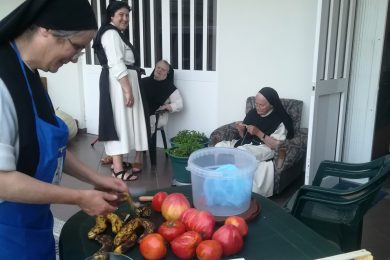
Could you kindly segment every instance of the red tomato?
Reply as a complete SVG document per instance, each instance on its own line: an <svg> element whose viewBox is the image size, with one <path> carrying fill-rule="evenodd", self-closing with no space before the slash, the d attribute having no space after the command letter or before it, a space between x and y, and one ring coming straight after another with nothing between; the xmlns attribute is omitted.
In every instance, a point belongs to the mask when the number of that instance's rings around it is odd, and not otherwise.
<svg viewBox="0 0 390 260"><path fill-rule="evenodd" d="M161 206L163 202L168 195L168 193L164 192L157 192L153 197L151 206L153 210L157 212L161 212Z"/></svg>
<svg viewBox="0 0 390 260"><path fill-rule="evenodd" d="M223 249L221 243L215 240L205 240L200 243L196 249L196 254L198 259L201 260L217 260L221 259L223 253Z"/></svg>
<svg viewBox="0 0 390 260"><path fill-rule="evenodd" d="M186 231L186 229L184 225L181 221L177 220L173 220L171 221L167 221L161 224L159 228L158 229L158 233L162 235L167 241L170 241L182 234Z"/></svg>
<svg viewBox="0 0 390 260"><path fill-rule="evenodd" d="M194 257L196 253L196 249L199 244L202 240L201 236L197 232L193 231L188 231L172 240L170 243L171 248L173 252L178 258L183 259L190 259Z"/></svg>
<svg viewBox="0 0 390 260"><path fill-rule="evenodd" d="M181 193L172 193L167 196L163 202L161 207L161 211L163 216L166 220L175 220L179 219L181 215L186 209L190 208L190 204L187 198Z"/></svg>
<svg viewBox="0 0 390 260"><path fill-rule="evenodd" d="M139 248L140 252L145 259L156 260L164 258L167 252L166 244L165 243L164 239L160 234L156 233L153 233L146 235L140 242Z"/></svg>
<svg viewBox="0 0 390 260"><path fill-rule="evenodd" d="M192 230L197 232L201 235L203 239L210 239L214 230L215 222L214 216L210 213L206 211L201 211L194 208L190 208L186 210L185 210L181 216L180 220L182 221L185 226L187 230Z"/></svg>
<svg viewBox="0 0 390 260"><path fill-rule="evenodd" d="M213 240L216 240L221 243L223 250L223 255L226 256L232 255L239 252L242 249L243 245L243 238L238 229L238 228L230 224L225 224L215 231L215 232L212 237Z"/></svg>
<svg viewBox="0 0 390 260"><path fill-rule="evenodd" d="M240 232L240 233L243 237L247 235L248 233L248 226L246 222L242 217L238 216L231 216L227 218L226 219L224 223L225 224L230 224L236 226Z"/></svg>

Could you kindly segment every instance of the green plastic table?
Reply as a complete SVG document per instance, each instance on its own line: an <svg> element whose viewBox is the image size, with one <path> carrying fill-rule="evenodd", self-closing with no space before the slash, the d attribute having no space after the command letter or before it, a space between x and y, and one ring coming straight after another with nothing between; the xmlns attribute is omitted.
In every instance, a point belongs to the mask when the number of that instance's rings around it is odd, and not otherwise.
<svg viewBox="0 0 390 260"><path fill-rule="evenodd" d="M339 254L341 253L340 249L334 244L328 241L309 228L289 214L272 201L253 192L252 197L256 199L261 208L260 214L248 223L249 229L248 235L244 241L244 247L238 254L224 258L225 259L241 258L258 260L261 259L274 259L278 260L287 259L299 259L299 260L319 258ZM71 217L64 225L61 232L59 244L60 252L60 259L65 260L81 260L91 255L101 247L96 241L87 239L87 234L89 230L95 224L95 219L80 211ZM182 193L192 200L192 194L191 185L186 186L174 187L162 190L169 193L178 192ZM125 254L134 259L143 259L137 247L134 247ZM169 249L165 259L177 259ZM144 195L152 195L161 190L158 190L149 192Z"/></svg>

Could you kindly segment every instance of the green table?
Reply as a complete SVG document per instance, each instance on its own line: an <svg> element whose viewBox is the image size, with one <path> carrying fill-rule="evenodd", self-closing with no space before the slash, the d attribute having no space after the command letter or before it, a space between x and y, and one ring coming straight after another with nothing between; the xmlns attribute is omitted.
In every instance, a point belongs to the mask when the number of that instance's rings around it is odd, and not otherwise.
<svg viewBox="0 0 390 260"><path fill-rule="evenodd" d="M249 227L249 233L244 242L244 247L239 254L224 259L241 258L258 260L261 259L275 259L279 260L284 259L297 259L301 260L318 258L337 254L341 253L340 249L335 245L329 242L287 213L275 203L268 199L257 194L252 193L252 197L255 198L260 205L261 209L259 216L248 223ZM70 218L63 227L60 237L60 259L67 260L81 260L97 251L100 247L96 241L92 240L88 240L87 235L88 231L94 224L95 219L80 211ZM185 194L188 198L192 198L191 186L180 186L163 190L169 193L178 192ZM126 253L134 259L143 259L137 246ZM165 259L177 259L169 249ZM152 191L145 195L152 195L158 191Z"/></svg>

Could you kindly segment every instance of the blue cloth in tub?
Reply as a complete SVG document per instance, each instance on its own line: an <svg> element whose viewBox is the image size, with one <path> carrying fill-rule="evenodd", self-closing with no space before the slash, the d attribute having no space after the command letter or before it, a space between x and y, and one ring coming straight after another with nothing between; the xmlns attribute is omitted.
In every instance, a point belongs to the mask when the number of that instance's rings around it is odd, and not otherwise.
<svg viewBox="0 0 390 260"><path fill-rule="evenodd" d="M252 186L250 177L240 173L240 171L235 165L231 164L227 164L219 167L213 171L213 175L220 174L220 177L214 177L207 178L204 182L204 191L206 202L208 206L230 206L239 207L248 200L248 196L250 196Z"/></svg>

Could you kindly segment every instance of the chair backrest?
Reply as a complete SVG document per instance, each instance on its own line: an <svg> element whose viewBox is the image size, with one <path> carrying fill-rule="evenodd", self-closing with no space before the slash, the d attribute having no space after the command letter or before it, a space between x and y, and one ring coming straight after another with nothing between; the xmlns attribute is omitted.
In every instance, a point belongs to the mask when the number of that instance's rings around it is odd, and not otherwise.
<svg viewBox="0 0 390 260"><path fill-rule="evenodd" d="M303 106L303 101L294 99L291 99L281 98L281 102L283 106L292 119L293 123L294 131L297 132L299 131L301 123L301 118ZM245 113L248 113L251 109L255 108L255 96L251 96L247 98L246 103Z"/></svg>
<svg viewBox="0 0 390 260"><path fill-rule="evenodd" d="M362 179L367 178L371 179L378 176L382 168L386 169L390 163L390 155L386 155L369 162L361 163L349 163L332 161L326 160L322 161L318 168L314 179L312 185L317 186L321 186L323 179L331 177L331 176L339 178L354 179Z"/></svg>

